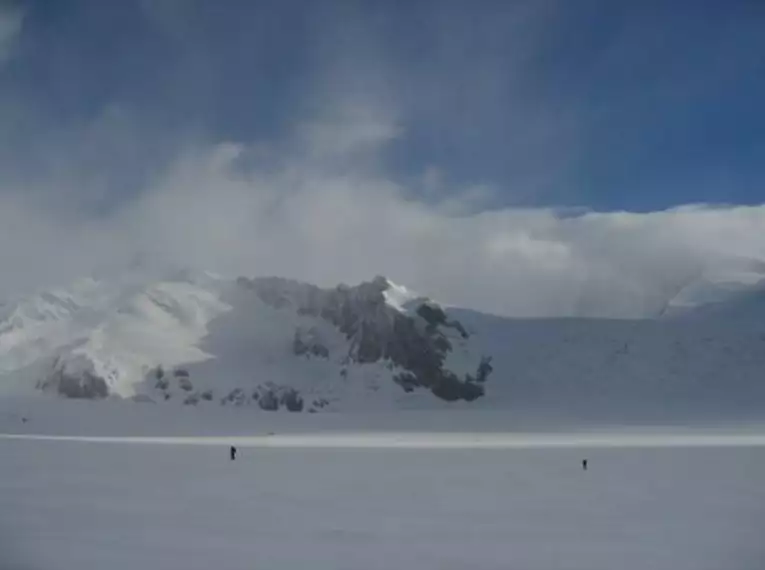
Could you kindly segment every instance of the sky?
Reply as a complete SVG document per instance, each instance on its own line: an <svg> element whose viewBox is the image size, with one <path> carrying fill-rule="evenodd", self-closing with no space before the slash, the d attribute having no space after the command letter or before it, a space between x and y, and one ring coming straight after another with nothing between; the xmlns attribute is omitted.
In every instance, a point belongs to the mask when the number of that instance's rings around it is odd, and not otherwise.
<svg viewBox="0 0 765 570"><path fill-rule="evenodd" d="M582 314L605 316L644 314L661 298L701 275L748 271L765 260L765 4L761 1L613 2L609 0L449 1L170 0L107 2L96 0L0 1L0 294L12 294L127 265L137 255L228 274L285 275L328 285L368 279L379 273L448 302L510 315L539 316Z"/></svg>

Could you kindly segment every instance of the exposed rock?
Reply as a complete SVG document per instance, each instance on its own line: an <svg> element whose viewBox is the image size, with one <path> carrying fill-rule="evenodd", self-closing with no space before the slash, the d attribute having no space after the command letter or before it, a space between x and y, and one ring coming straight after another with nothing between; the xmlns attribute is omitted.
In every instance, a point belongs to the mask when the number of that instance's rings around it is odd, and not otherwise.
<svg viewBox="0 0 765 570"><path fill-rule="evenodd" d="M409 393L413 392L415 388L419 385L417 378L413 373L409 372L403 372L394 376L394 381L403 388L405 392Z"/></svg>
<svg viewBox="0 0 765 570"><path fill-rule="evenodd" d="M280 403L286 407L291 412L299 412L303 410L304 404L303 400L298 391L292 388L288 388L282 392L280 399Z"/></svg>
<svg viewBox="0 0 765 570"><path fill-rule="evenodd" d="M461 323L455 320L449 320L442 308L437 305L432 303L424 302L417 309L417 314L426 321L428 328L433 332L440 326L457 330L463 339L469 338L469 335Z"/></svg>
<svg viewBox="0 0 765 570"><path fill-rule="evenodd" d="M353 287L342 285L334 289L324 289L311 285L278 278L239 280L240 285L254 291L262 301L278 309L292 308L300 314L322 318L337 327L351 343L349 358L356 363L373 363L384 359L389 361L389 366L404 370L393 379L407 392L418 386L430 389L436 396L449 401L462 399L471 401L484 394L483 384L493 370L488 359L482 360L474 374L466 374L462 379L444 367L445 358L453 349L452 343L446 333L447 328L455 330L463 341L470 336L461 323L449 319L444 310L435 303L423 302L417 308L414 315L404 314L386 303L384 294L390 285L384 277L377 277L372 281ZM325 355L326 347L304 331L297 331L293 343L293 353L301 355ZM347 374L344 368L340 375Z"/></svg>
<svg viewBox="0 0 765 570"><path fill-rule="evenodd" d="M484 389L482 385L467 381L461 381L454 374L446 373L439 380L431 389L436 396L447 401L456 401L460 400L473 401L484 394Z"/></svg>
<svg viewBox="0 0 765 570"><path fill-rule="evenodd" d="M260 408L267 411L275 411L279 409L279 400L271 390L267 390L262 392L258 401Z"/></svg>
<svg viewBox="0 0 765 570"><path fill-rule="evenodd" d="M104 398L108 396L108 387L104 379L92 373L86 371L79 376L72 376L62 373L59 378L58 383L58 393L69 398L94 399Z"/></svg>
<svg viewBox="0 0 765 570"><path fill-rule="evenodd" d="M188 377L184 376L183 376L178 379L179 387L183 390L189 392L193 390L194 388L192 383Z"/></svg>
<svg viewBox="0 0 765 570"><path fill-rule="evenodd" d="M200 395L201 399L207 401L212 401L213 399L213 391L211 390L204 390Z"/></svg>
<svg viewBox="0 0 765 570"><path fill-rule="evenodd" d="M44 391L54 390L63 397L77 399L102 399L109 395L108 385L104 379L95 373L91 362L84 358L77 358L67 362L55 361L52 373L48 378L38 383L38 388Z"/></svg>
<svg viewBox="0 0 765 570"><path fill-rule="evenodd" d="M441 325L445 324L447 320L445 312L438 306L426 303L422 303L418 308L416 312L421 317L428 323L428 326L434 329Z"/></svg>
<svg viewBox="0 0 765 570"><path fill-rule="evenodd" d="M467 374L467 381L470 382L484 383L493 370L493 366L491 365L492 357L488 357L484 356L481 360L477 370L476 376L474 379L471 375Z"/></svg>

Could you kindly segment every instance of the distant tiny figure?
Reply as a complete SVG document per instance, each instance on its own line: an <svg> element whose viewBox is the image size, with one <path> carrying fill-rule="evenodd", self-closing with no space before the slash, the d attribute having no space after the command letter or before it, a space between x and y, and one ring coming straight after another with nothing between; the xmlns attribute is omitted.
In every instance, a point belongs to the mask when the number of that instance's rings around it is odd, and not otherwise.
<svg viewBox="0 0 765 570"><path fill-rule="evenodd" d="M582 462L582 467L585 472L588 468L588 461L587 459L583 459Z"/></svg>
<svg viewBox="0 0 765 570"><path fill-rule="evenodd" d="M237 450L236 447L232 446L230 448L230 460L233 461L236 459Z"/></svg>

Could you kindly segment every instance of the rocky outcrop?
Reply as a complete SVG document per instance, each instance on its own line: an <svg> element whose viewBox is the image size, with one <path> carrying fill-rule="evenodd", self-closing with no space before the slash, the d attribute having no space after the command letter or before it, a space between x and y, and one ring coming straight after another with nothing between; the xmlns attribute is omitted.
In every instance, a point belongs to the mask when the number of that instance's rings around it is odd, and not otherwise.
<svg viewBox="0 0 765 570"><path fill-rule="evenodd" d="M293 388L288 388L281 393L280 402L289 412L301 412L304 406L304 402L298 391Z"/></svg>
<svg viewBox="0 0 765 570"><path fill-rule="evenodd" d="M270 390L266 390L258 394L257 400L260 408L267 411L275 411L279 409L280 402L278 397Z"/></svg>
<svg viewBox="0 0 765 570"><path fill-rule="evenodd" d="M269 382L258 387L253 394L253 400L257 402L260 408L267 411L275 411L283 408L290 412L302 412L304 407L304 401L298 390L289 386L280 386Z"/></svg>
<svg viewBox="0 0 765 570"><path fill-rule="evenodd" d="M54 391L65 398L84 399L101 399L109 396L109 390L106 381L95 372L91 363L84 358L80 359L75 358L70 361L62 361L57 359L54 363L52 371L48 377L38 382L37 387L44 391Z"/></svg>
<svg viewBox="0 0 765 570"><path fill-rule="evenodd" d="M484 394L484 384L491 373L490 359L484 358L473 372L459 376L445 366L446 359L453 350L451 338L466 341L470 334L458 321L450 319L441 307L431 302L421 302L413 313L403 312L385 302L385 291L391 286L385 277L378 277L371 281L354 287L342 285L334 289L322 289L316 286L280 278L238 279L239 286L254 291L264 303L281 310L295 310L298 314L320 318L333 324L350 342L349 360L358 363L371 363L386 359L402 371L393 378L407 392L421 386L430 390L439 398L450 401L463 400L472 401ZM329 350L320 341L316 332L297 330L293 342L293 352L298 355L329 357Z"/></svg>

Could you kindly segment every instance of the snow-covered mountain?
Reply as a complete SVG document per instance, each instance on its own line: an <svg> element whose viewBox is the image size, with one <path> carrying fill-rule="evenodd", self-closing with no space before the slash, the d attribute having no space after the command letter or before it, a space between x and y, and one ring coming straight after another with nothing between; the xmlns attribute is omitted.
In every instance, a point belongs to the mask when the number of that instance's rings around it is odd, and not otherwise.
<svg viewBox="0 0 765 570"><path fill-rule="evenodd" d="M110 395L153 401L179 400L194 405L210 401L233 404L257 403L260 408L322 409L348 405L390 405L402 400L473 401L484 394L484 383L491 372L490 359L477 350L469 332L437 304L413 294L381 277L354 287L342 286L327 290L299 282L275 278L230 280L212 275L181 272L163 280L85 281L75 284L71 290L47 292L4 305L0 314L0 381L5 392L40 390L74 398L102 398Z"/></svg>
<svg viewBox="0 0 765 570"><path fill-rule="evenodd" d="M536 410L559 413L625 416L710 414L765 415L765 290L755 278L746 286L724 287L726 295L693 298L690 290L666 301L670 309L659 318L628 320L598 319L511 319L441 305L380 277L358 285L326 289L281 278L231 279L209 274L180 271L160 279L136 275L123 279L82 280L68 288L35 294L0 305L0 394L46 393L73 398L121 397L167 405L211 406L240 405L259 410L311 411L457 407Z"/></svg>
<svg viewBox="0 0 765 570"><path fill-rule="evenodd" d="M765 290L765 262L755 259L733 257L717 263L713 268L708 268L701 272L694 278L687 280L669 300L665 303L660 313L662 316L673 315L693 310L702 306L723 303L734 299L742 294L746 295L754 291Z"/></svg>

